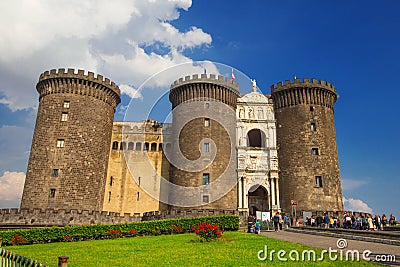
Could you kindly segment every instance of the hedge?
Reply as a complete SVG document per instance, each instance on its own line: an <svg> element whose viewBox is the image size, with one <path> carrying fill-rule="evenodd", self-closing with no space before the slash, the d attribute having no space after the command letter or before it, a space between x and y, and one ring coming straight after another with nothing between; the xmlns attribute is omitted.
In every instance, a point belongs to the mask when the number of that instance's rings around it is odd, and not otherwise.
<svg viewBox="0 0 400 267"><path fill-rule="evenodd" d="M117 232L122 234L118 236L150 235L169 234L175 233L174 229L179 229L181 233L192 232L192 227L203 222L216 225L225 231L238 231L240 220L238 216L230 215L221 215L223 216L187 218L151 221L106 225L98 224L99 225L81 226L49 227L37 229L15 230L0 232L0 240L2 240L2 245L6 246L13 245L29 244L88 240L113 238L117 236L111 234Z"/></svg>

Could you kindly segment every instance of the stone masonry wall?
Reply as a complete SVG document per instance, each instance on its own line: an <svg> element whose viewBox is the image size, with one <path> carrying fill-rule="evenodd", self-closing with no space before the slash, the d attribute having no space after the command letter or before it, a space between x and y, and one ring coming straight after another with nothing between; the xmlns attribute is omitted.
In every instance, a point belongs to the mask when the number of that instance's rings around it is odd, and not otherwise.
<svg viewBox="0 0 400 267"><path fill-rule="evenodd" d="M113 83L99 75L95 78L92 72L85 76L81 70L77 75L70 68L66 74L62 68L58 72L54 70L42 74L37 86L37 90L40 94L40 99L35 129L21 205L21 209L69 209L101 211L103 202L114 112L119 100L119 89ZM63 145L58 143L63 139Z"/></svg>

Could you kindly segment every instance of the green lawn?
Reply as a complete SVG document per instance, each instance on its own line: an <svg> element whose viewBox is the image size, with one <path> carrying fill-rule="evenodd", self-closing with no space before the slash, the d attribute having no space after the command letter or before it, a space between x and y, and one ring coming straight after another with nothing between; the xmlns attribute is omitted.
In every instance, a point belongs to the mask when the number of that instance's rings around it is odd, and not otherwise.
<svg viewBox="0 0 400 267"><path fill-rule="evenodd" d="M7 247L6 249L37 260L42 263L57 266L58 256L69 256L69 267L78 266L182 266L255 266L278 265L307 266L328 266L337 265L344 266L363 265L374 266L370 262L331 262L327 260L320 262L280 262L275 258L274 262L266 261L259 261L256 253L267 245L269 251L283 249L288 252L293 249L300 251L311 248L305 246L277 240L257 235L240 232L225 232L222 238L216 241L208 243L200 243L196 234L190 234L155 236L147 236L128 238L61 243L55 243ZM321 250L314 249L318 255Z"/></svg>

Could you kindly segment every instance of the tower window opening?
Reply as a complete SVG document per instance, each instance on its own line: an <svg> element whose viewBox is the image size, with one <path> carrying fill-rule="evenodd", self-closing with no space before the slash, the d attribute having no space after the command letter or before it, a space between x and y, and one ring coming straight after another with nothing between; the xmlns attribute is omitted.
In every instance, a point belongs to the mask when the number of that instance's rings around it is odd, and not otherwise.
<svg viewBox="0 0 400 267"><path fill-rule="evenodd" d="M109 191L108 194L108 203L110 203L111 199L111 191Z"/></svg>
<svg viewBox="0 0 400 267"><path fill-rule="evenodd" d="M53 169L53 177L58 177L59 173L59 169Z"/></svg>
<svg viewBox="0 0 400 267"><path fill-rule="evenodd" d="M57 142L57 148L63 148L64 146L64 139L58 139Z"/></svg>
<svg viewBox="0 0 400 267"><path fill-rule="evenodd" d="M65 122L66 121L68 120L68 113L67 112L63 112L61 117L61 121Z"/></svg>
<svg viewBox="0 0 400 267"><path fill-rule="evenodd" d="M208 102L204 104L205 109L209 109L209 103Z"/></svg>
<svg viewBox="0 0 400 267"><path fill-rule="evenodd" d="M145 142L144 146L144 150L147 151L149 151L149 143L147 142Z"/></svg>
<svg viewBox="0 0 400 267"><path fill-rule="evenodd" d="M141 177L138 177L138 185L140 188L141 182Z"/></svg>
<svg viewBox="0 0 400 267"><path fill-rule="evenodd" d="M49 194L49 198L55 198L56 189L52 188L51 187Z"/></svg>
<svg viewBox="0 0 400 267"><path fill-rule="evenodd" d="M203 177L202 184L204 185L208 185L210 181L210 174L208 173L203 173Z"/></svg>
<svg viewBox="0 0 400 267"><path fill-rule="evenodd" d="M110 181L109 185L112 186L113 184L113 176L110 177Z"/></svg>
<svg viewBox="0 0 400 267"><path fill-rule="evenodd" d="M311 153L312 151L312 155L319 155L319 151L318 148L312 148Z"/></svg>
<svg viewBox="0 0 400 267"><path fill-rule="evenodd" d="M118 141L114 141L112 144L112 148L113 150L117 150L119 145Z"/></svg>
<svg viewBox="0 0 400 267"><path fill-rule="evenodd" d="M311 131L316 131L316 123L311 123Z"/></svg>
<svg viewBox="0 0 400 267"><path fill-rule="evenodd" d="M322 176L315 176L315 187L322 187Z"/></svg>
<svg viewBox="0 0 400 267"><path fill-rule="evenodd" d="M204 143L204 152L209 152L209 143Z"/></svg>
<svg viewBox="0 0 400 267"><path fill-rule="evenodd" d="M64 101L63 106L63 108L70 108L70 101Z"/></svg>
<svg viewBox="0 0 400 267"><path fill-rule="evenodd" d="M202 198L203 203L209 203L209 196L207 195L203 195Z"/></svg>
<svg viewBox="0 0 400 267"><path fill-rule="evenodd" d="M210 119L209 118L205 118L204 122L204 126L206 127L210 127Z"/></svg>
<svg viewBox="0 0 400 267"><path fill-rule="evenodd" d="M140 197L140 192L137 192L137 195L136 200L139 201Z"/></svg>
<svg viewBox="0 0 400 267"><path fill-rule="evenodd" d="M310 111L313 112L314 110L314 106L310 106Z"/></svg>

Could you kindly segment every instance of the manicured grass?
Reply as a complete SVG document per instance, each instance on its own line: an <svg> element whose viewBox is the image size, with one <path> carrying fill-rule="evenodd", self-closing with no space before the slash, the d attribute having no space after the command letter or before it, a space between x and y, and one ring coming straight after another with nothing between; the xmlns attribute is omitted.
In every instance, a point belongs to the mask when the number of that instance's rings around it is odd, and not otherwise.
<svg viewBox="0 0 400 267"><path fill-rule="evenodd" d="M334 265L347 266L361 265L374 266L370 262L333 262L326 260L322 262L279 262L275 253L274 262L266 261L259 261L256 253L267 245L269 251L283 249L288 252L293 249L300 251L311 248L302 245L276 240L259 235L249 234L241 232L225 232L222 238L214 242L204 243L199 242L198 237L194 234L167 235L161 236L143 236L139 237L75 242L67 242L8 247L6 249L37 260L42 263L57 266L58 256L69 256L69 267L80 266L194 266L255 266L278 265L307 266L330 266ZM317 259L321 250L314 249L317 253Z"/></svg>

